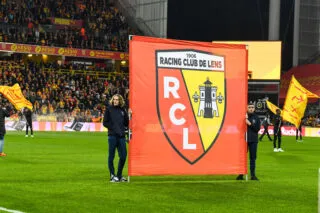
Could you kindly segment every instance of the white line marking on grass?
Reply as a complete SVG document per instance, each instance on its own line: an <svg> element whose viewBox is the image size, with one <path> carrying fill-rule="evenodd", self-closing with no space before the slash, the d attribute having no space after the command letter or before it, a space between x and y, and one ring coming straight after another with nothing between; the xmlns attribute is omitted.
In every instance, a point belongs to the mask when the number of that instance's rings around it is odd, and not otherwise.
<svg viewBox="0 0 320 213"><path fill-rule="evenodd" d="M13 210L2 207L0 207L0 210L12 213L25 213L17 210Z"/></svg>

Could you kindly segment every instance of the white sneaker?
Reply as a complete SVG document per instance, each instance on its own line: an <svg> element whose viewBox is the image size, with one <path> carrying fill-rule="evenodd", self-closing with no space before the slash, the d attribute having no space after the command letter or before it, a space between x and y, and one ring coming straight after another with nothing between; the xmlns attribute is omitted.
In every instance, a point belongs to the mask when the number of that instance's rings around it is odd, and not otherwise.
<svg viewBox="0 0 320 213"><path fill-rule="evenodd" d="M25 137L28 137L28 135L25 135Z"/></svg>
<svg viewBox="0 0 320 213"><path fill-rule="evenodd" d="M276 148L275 147L273 151L275 152L278 152L278 149Z"/></svg>
<svg viewBox="0 0 320 213"><path fill-rule="evenodd" d="M283 152L285 151L281 148L278 148L278 152Z"/></svg>
<svg viewBox="0 0 320 213"><path fill-rule="evenodd" d="M34 136L35 135L31 135L32 139Z"/></svg>
<svg viewBox="0 0 320 213"><path fill-rule="evenodd" d="M119 182L119 178L113 175L111 175L110 182Z"/></svg>
<svg viewBox="0 0 320 213"><path fill-rule="evenodd" d="M128 182L128 181L125 177L121 177L120 182Z"/></svg>

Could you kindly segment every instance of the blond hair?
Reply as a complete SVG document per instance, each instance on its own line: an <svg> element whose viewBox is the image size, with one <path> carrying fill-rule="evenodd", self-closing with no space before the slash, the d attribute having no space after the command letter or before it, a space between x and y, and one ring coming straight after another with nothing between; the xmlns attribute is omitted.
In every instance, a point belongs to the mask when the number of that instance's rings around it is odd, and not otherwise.
<svg viewBox="0 0 320 213"><path fill-rule="evenodd" d="M115 94L115 96L114 94L109 102L109 104L113 106L114 105L113 102L115 97L118 97L119 101L119 105L120 107L124 107L125 104L124 101L123 97L119 94Z"/></svg>

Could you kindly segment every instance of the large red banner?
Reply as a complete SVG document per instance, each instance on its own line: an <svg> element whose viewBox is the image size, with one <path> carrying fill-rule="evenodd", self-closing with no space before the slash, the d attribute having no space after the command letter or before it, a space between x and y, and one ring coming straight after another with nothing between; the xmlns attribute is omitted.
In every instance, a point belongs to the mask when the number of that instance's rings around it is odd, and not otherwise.
<svg viewBox="0 0 320 213"><path fill-rule="evenodd" d="M182 41L135 36L130 41L130 103L133 114L131 125L133 136L129 146L129 176L148 175L218 174L247 174L245 131L246 132L245 118L247 99L247 51L245 45L217 44L198 42Z"/></svg>
<svg viewBox="0 0 320 213"><path fill-rule="evenodd" d="M4 51L22 53L40 54L53 55L71 56L78 57L94 58L105 59L124 60L128 60L128 53L122 52L103 51L99 50L80 49L72 48L53 47L49 46L32 45L24 44L20 44L10 43L0 42L0 51Z"/></svg>

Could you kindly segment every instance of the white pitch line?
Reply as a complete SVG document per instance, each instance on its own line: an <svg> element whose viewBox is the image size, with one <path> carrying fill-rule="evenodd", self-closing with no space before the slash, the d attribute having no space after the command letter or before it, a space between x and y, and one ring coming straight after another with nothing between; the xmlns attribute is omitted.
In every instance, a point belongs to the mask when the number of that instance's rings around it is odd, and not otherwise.
<svg viewBox="0 0 320 213"><path fill-rule="evenodd" d="M25 213L17 210L13 210L2 207L0 207L0 210L12 213Z"/></svg>

